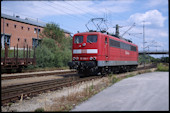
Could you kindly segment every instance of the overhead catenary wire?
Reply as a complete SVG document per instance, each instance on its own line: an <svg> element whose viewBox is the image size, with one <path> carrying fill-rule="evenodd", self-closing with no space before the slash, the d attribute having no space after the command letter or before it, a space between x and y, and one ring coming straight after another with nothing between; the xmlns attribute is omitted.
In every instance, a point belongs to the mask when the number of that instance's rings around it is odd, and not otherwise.
<svg viewBox="0 0 170 113"><path fill-rule="evenodd" d="M114 16L119 17L126 18L122 16L123 15L114 14ZM110 22L106 21L108 24L109 22L108 26L113 27L113 24ZM78 5L76 1L73 2L75 6L75 3L78 7L79 3ZM94 8L93 9L96 13L98 10ZM113 12L112 11L106 8L106 10L108 10L109 12ZM102 13L106 13L105 12L103 9ZM132 23L126 22L130 24ZM81 9L83 9L82 7ZM86 10L88 10L87 8ZM107 2L107 1L106 0L106 2ZM79 7L79 9L80 9L80 8ZM105 16L105 18L106 18L106 17ZM112 24L112 25L111 26L111 24Z"/></svg>
<svg viewBox="0 0 170 113"><path fill-rule="evenodd" d="M57 3L59 2L54 2L50 1L50 2L59 6L61 5ZM64 8L67 9L70 11L74 12L75 11L67 7ZM81 15L82 16L89 19L88 17L84 15L85 16ZM74 16L78 17L77 14L74 14ZM84 18L81 18L81 20L85 20L86 21ZM67 3L66 1L65 3ZM63 5L63 7L64 7L64 6Z"/></svg>
<svg viewBox="0 0 170 113"><path fill-rule="evenodd" d="M75 16L71 15L69 13L66 12L61 10L61 9L58 9L50 4L47 4L46 2L40 2L45 4L55 9L54 11L60 10L63 13L74 18L76 18L72 20L76 23L79 24L79 22L78 21L81 21L78 19ZM80 26L74 26L74 27L80 27ZM57 10L56 9L57 9ZM75 19L76 19L76 20ZM77 20L77 21L76 21Z"/></svg>
<svg viewBox="0 0 170 113"><path fill-rule="evenodd" d="M96 16L94 12L98 12L97 8L95 7L93 7L89 9L87 8L88 9L84 9L84 7L79 8L79 3L78 5L79 0L78 2L76 1L71 2L67 1L59 1L61 2L65 2L66 4L70 4L70 6L71 6L78 9L79 10L83 12L85 12L86 16L80 15L80 16L84 17L84 18L82 18L80 18L76 15L73 16L73 15L68 12L68 10L72 10L70 8L66 7L63 8L65 9L69 9L66 11L67 10L63 10L62 11L61 6L66 6L62 4L58 4L60 2L48 1L50 2L43 1L45 2L39 2L42 4L42 3L54 8L55 10L59 10L60 12L65 14L73 18L76 18L72 20L74 21L74 22L78 24L78 25L76 25L75 24L74 29L75 27L79 28L82 26L79 26L79 23L81 21L86 20L84 19L85 18L91 17L92 17ZM119 17L126 18L121 15L118 15L118 13L115 13L114 16ZM100 10L101 13L99 14L103 13L107 12L105 11L107 10ZM41 7L42 9L42 5L36 5L38 6L36 7ZM112 12L111 10L106 8L108 10L106 11ZM58 7L54 6L54 4L57 4L57 6L60 6ZM106 25L110 26L112 25L108 24ZM64 26L67 26L63 24L61 24ZM108 21L105 22L109 23ZM73 28L74 27L70 26L71 27ZM89 13L86 13L87 12Z"/></svg>
<svg viewBox="0 0 170 113"><path fill-rule="evenodd" d="M69 16L76 19L75 21L74 19L75 22L79 24L79 23L77 22L81 20L79 19L65 11L61 9L58 8L60 7L57 8L50 4L47 4L46 2L42 2L45 4L57 10L53 10L55 11L59 10L63 13L64 13ZM77 20L77 21L76 22L76 20Z"/></svg>
<svg viewBox="0 0 170 113"><path fill-rule="evenodd" d="M81 8L78 7L74 5L67 2L64 2L82 11L87 12L87 9L86 11ZM88 15L89 15L90 18L95 16L89 13L85 13Z"/></svg>

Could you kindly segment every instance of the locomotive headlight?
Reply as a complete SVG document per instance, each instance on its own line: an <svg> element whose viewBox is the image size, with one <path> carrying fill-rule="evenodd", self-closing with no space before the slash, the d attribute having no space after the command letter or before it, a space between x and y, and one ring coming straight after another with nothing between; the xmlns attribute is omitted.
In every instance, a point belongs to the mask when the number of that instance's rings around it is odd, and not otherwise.
<svg viewBox="0 0 170 113"><path fill-rule="evenodd" d="M90 60L93 60L93 57L90 57Z"/></svg>
<svg viewBox="0 0 170 113"><path fill-rule="evenodd" d="M73 57L73 60L79 60L79 57Z"/></svg>
<svg viewBox="0 0 170 113"><path fill-rule="evenodd" d="M76 60L75 56L74 58L73 56L73 60Z"/></svg>
<svg viewBox="0 0 170 113"><path fill-rule="evenodd" d="M79 60L79 57L74 58L77 60Z"/></svg>
<svg viewBox="0 0 170 113"><path fill-rule="evenodd" d="M90 57L90 60L96 60L96 57Z"/></svg>

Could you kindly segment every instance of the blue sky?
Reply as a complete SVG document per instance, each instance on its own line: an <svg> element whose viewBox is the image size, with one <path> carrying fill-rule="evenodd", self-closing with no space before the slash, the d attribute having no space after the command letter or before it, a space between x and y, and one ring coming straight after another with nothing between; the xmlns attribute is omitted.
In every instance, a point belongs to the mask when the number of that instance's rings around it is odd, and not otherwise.
<svg viewBox="0 0 170 113"><path fill-rule="evenodd" d="M145 47L150 45L149 50L169 50L169 29L168 0L107 0L91 0L93 1L88 0L82 1L71 0L67 1L68 0L64 1L1 1L1 12L6 14L13 15L13 14L18 15L22 18L31 18L40 21L48 23L49 22L53 22L57 24L62 28L71 32L73 36L77 31L82 32L86 32L87 30L86 25L91 18L105 18L108 28L108 32L115 33L115 28L112 28L117 24L123 27L120 30L120 35L124 34L123 36L125 38L130 39L139 46L139 51L143 51L143 21L145 21ZM125 34L124 33L133 25L134 22L136 24ZM96 28L92 24L88 24L91 29ZM162 56L161 54L157 56ZM148 48L145 49L148 50Z"/></svg>

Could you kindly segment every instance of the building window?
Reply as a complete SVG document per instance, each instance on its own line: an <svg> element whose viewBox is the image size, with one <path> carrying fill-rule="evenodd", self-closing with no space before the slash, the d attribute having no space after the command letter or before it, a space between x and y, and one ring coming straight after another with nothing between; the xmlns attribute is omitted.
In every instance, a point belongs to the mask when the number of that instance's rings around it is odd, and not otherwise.
<svg viewBox="0 0 170 113"><path fill-rule="evenodd" d="M41 42L41 39L33 38L32 39L32 46L33 48L38 46Z"/></svg>
<svg viewBox="0 0 170 113"><path fill-rule="evenodd" d="M7 46L10 47L10 37L12 36L8 35L5 35L4 38L4 46L5 48L5 43L7 43ZM1 46L2 44L2 40L3 34L1 34Z"/></svg>
<svg viewBox="0 0 170 113"><path fill-rule="evenodd" d="M7 28L9 25L7 22L6 24Z"/></svg>
<svg viewBox="0 0 170 113"><path fill-rule="evenodd" d="M28 40L24 39L25 42Z"/></svg>
<svg viewBox="0 0 170 113"><path fill-rule="evenodd" d="M38 33L40 33L40 29L38 29Z"/></svg>
<svg viewBox="0 0 170 113"><path fill-rule="evenodd" d="M36 33L37 29L38 28L34 28L34 33Z"/></svg>
<svg viewBox="0 0 170 113"><path fill-rule="evenodd" d="M16 25L14 25L14 28L16 28Z"/></svg>
<svg viewBox="0 0 170 113"><path fill-rule="evenodd" d="M21 26L22 31L23 30L23 26Z"/></svg>
<svg viewBox="0 0 170 113"><path fill-rule="evenodd" d="M18 38L18 43L20 40L20 38Z"/></svg>
<svg viewBox="0 0 170 113"><path fill-rule="evenodd" d="M29 26L28 28L28 32L30 30Z"/></svg>

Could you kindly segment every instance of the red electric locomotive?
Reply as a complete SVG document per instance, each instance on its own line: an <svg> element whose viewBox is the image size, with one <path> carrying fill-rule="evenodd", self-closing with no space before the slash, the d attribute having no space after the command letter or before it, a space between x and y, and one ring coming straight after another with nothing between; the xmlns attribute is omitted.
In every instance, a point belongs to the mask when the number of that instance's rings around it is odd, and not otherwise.
<svg viewBox="0 0 170 113"><path fill-rule="evenodd" d="M72 62L67 63L69 64L70 69L76 69L81 74L99 74L104 75L107 73L121 71L126 70L126 71L137 68L138 62L138 49L137 45L136 45L131 42L116 36L112 35L105 34L100 32L86 32L82 33L78 33L73 36L72 51Z"/></svg>

